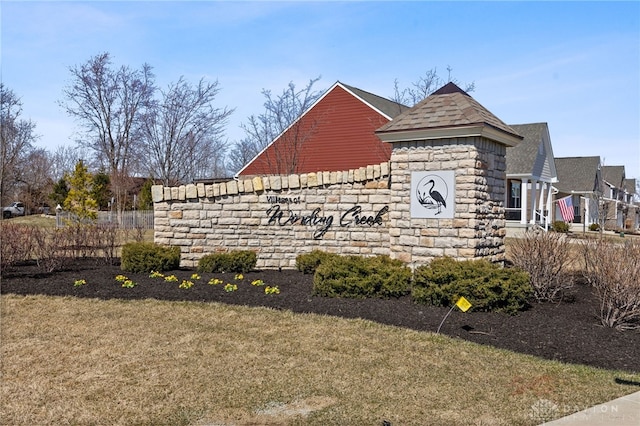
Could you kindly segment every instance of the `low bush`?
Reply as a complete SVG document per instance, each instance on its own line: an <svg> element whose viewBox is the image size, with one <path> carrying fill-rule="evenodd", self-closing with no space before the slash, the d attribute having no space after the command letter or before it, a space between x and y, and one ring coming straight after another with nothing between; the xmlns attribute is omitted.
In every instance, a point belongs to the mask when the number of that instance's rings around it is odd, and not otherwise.
<svg viewBox="0 0 640 426"><path fill-rule="evenodd" d="M297 270L306 274L310 274L314 273L319 265L324 261L333 256L338 256L338 255L326 252L319 250L314 250L309 253L301 254L296 257L296 266Z"/></svg>
<svg viewBox="0 0 640 426"><path fill-rule="evenodd" d="M593 224L589 225L589 230L592 231L599 231L600 229L600 225L596 223L591 223Z"/></svg>
<svg viewBox="0 0 640 426"><path fill-rule="evenodd" d="M527 304L527 299L532 291L527 273L516 268L506 268L493 264L486 260L471 260L457 261L449 257L434 259L429 265L419 266L414 272L414 280L412 290L412 297L414 302L438 306L451 306L462 296L469 300L474 310L502 312L509 314L514 314L523 309Z"/></svg>
<svg viewBox="0 0 640 426"><path fill-rule="evenodd" d="M198 272L213 273L221 273L225 272L242 273L246 273L256 268L257 256L255 252L247 250L230 251L232 252L209 254L204 256L199 260L197 268Z"/></svg>
<svg viewBox="0 0 640 426"><path fill-rule="evenodd" d="M167 247L153 243L137 242L125 244L122 248L121 261L121 268L123 271L132 272L147 273L153 271L167 271L179 268L180 258L180 247Z"/></svg>
<svg viewBox="0 0 640 426"><path fill-rule="evenodd" d="M319 296L356 298L373 297L387 298L392 297L399 297L408 293L410 289L411 277L411 270L399 260L393 260L386 256L369 257L353 256L330 256L321 262L317 268L314 276L313 293Z"/></svg>
<svg viewBox="0 0 640 426"><path fill-rule="evenodd" d="M516 267L527 272L530 277L530 283L533 289L533 297L539 302L555 301L563 296L565 292L573 287L574 283L573 276L568 269L572 261L571 244L566 235L559 233L528 231L520 238L514 239L511 245L511 260Z"/></svg>
<svg viewBox="0 0 640 426"><path fill-rule="evenodd" d="M599 317L603 325L620 330L635 329L640 328L640 241L633 239L622 244L609 242L605 240L591 241L585 241L581 246L585 264L583 272L586 279L593 287L600 302L600 308Z"/></svg>
<svg viewBox="0 0 640 426"><path fill-rule="evenodd" d="M568 233L569 231L569 224L563 221L554 221L552 225L552 230L556 232L563 233Z"/></svg>
<svg viewBox="0 0 640 426"><path fill-rule="evenodd" d="M0 271L4 271L10 266L20 262L30 260L32 256L33 236L34 227L13 224L3 219L0 223Z"/></svg>

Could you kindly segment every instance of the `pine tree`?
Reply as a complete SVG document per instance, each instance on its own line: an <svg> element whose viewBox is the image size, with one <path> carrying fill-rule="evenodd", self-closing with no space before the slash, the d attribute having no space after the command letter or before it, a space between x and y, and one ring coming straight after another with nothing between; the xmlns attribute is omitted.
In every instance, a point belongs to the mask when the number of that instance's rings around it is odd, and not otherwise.
<svg viewBox="0 0 640 426"><path fill-rule="evenodd" d="M71 213L71 217L79 222L85 222L88 220L95 220L97 217L97 201L92 197L93 177L88 171L88 169L80 159L76 164L74 171L67 179L70 187L68 195L64 202L64 208Z"/></svg>

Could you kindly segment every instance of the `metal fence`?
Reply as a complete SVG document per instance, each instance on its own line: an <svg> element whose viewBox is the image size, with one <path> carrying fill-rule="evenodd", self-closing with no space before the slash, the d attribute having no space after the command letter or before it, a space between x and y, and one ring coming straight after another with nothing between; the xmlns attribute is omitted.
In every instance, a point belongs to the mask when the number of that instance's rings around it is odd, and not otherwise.
<svg viewBox="0 0 640 426"><path fill-rule="evenodd" d="M97 221L94 223L101 224L115 224L121 229L153 229L154 225L154 214L153 210L137 210L135 211L126 211L119 214L117 212L105 211L99 211ZM64 227L72 218L70 212L62 212L56 213L56 223L57 227Z"/></svg>

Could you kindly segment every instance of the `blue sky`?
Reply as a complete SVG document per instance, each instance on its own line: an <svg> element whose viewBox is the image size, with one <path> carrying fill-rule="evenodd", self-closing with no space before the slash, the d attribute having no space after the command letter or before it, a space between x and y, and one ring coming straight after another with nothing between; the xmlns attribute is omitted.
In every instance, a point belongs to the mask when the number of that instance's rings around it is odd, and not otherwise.
<svg viewBox="0 0 640 426"><path fill-rule="evenodd" d="M606 165L625 165L627 177L640 178L640 2L383 2L362 2L135 1L2 1L0 5L1 23L1 77L4 84L23 99L23 117L36 121L40 146L53 150L59 145L71 145L76 125L57 104L70 77L69 67L82 64L96 54L109 51L115 64L139 68L144 62L151 65L161 88L182 77L195 84L200 78L219 81L221 89L216 106L236 108L227 128L227 136L231 142L244 136L239 126L249 115L262 113L262 88L278 93L291 81L302 88L311 78L322 76L315 88L326 89L338 80L381 96L392 97L394 80L407 87L433 67L446 79L448 66L461 85L475 81L474 98L507 124L548 122L555 157L600 155Z"/></svg>

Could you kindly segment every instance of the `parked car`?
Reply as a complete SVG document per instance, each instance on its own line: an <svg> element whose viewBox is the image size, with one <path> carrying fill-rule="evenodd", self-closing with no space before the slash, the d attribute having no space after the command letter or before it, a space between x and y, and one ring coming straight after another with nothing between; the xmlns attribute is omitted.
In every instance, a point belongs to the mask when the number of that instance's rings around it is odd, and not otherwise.
<svg viewBox="0 0 640 426"><path fill-rule="evenodd" d="M3 218L10 218L14 216L24 216L25 214L25 208L24 203L20 202L13 202L11 205L3 208Z"/></svg>

